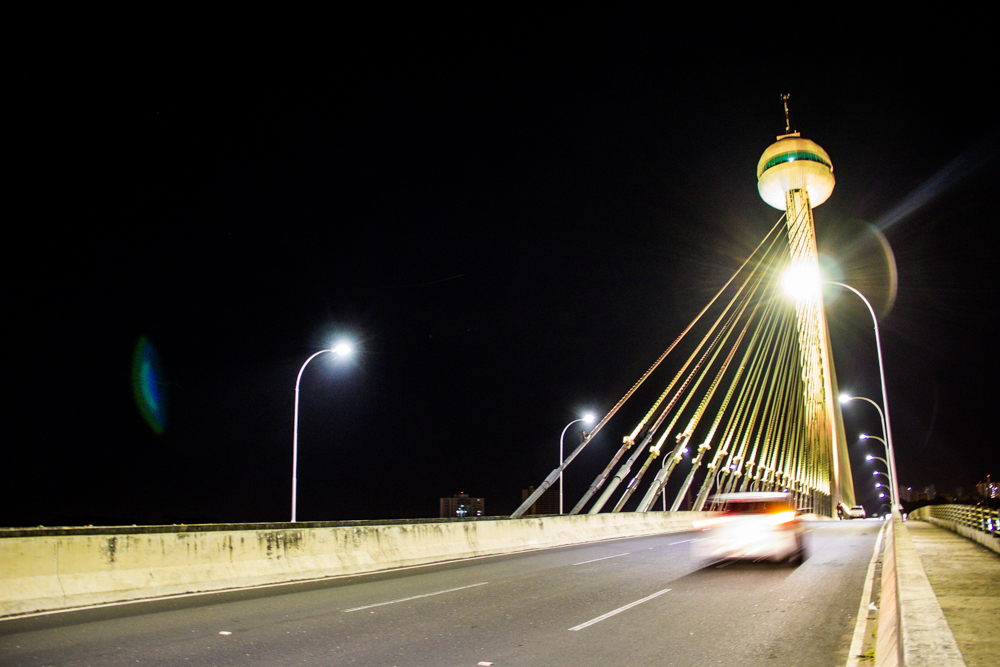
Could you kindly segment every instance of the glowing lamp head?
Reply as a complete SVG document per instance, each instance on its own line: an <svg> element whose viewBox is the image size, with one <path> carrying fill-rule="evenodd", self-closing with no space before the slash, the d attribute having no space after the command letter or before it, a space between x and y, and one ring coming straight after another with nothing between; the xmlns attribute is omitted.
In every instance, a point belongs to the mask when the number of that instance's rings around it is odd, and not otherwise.
<svg viewBox="0 0 1000 667"><path fill-rule="evenodd" d="M351 344L346 342L339 342L331 348L331 352L335 355L339 357L346 357L350 356L353 352L353 348Z"/></svg>
<svg viewBox="0 0 1000 667"><path fill-rule="evenodd" d="M828 154L817 144L794 133L782 137L764 151L757 166L758 190L762 199L771 206L780 210L786 210L785 193L797 189L806 189L811 207L818 206L826 201L831 194L835 184L832 164Z"/></svg>
<svg viewBox="0 0 1000 667"><path fill-rule="evenodd" d="M822 280L817 268L801 262L795 262L789 268L785 270L781 277L781 287L786 296L797 303L813 301L818 301L821 292Z"/></svg>

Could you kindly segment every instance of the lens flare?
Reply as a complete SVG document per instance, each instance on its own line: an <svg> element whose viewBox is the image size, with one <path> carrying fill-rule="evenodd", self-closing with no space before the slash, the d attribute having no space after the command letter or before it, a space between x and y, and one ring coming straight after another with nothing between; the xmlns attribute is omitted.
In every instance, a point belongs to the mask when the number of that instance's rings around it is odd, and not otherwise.
<svg viewBox="0 0 1000 667"><path fill-rule="evenodd" d="M146 422L155 433L162 434L166 424L166 399L158 355L150 342L142 335L138 341L132 357L132 380L133 392L137 406Z"/></svg>

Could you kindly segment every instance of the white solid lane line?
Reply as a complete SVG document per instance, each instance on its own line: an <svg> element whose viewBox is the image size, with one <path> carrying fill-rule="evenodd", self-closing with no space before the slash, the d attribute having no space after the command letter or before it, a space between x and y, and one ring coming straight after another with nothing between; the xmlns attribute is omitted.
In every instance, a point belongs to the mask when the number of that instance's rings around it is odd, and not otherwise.
<svg viewBox="0 0 1000 667"><path fill-rule="evenodd" d="M457 591L487 584L488 582L480 582L478 583L459 587L445 590L422 594L394 600L377 603L343 610L346 613L382 606L423 598Z"/></svg>
<svg viewBox="0 0 1000 667"><path fill-rule="evenodd" d="M578 565L586 564L619 557L630 554L630 552L626 552L624 553L618 554L610 556L584 561L572 564L575 566Z"/></svg>
<svg viewBox="0 0 1000 667"><path fill-rule="evenodd" d="M631 603L586 622L570 628L569 631L579 631L629 609L643 603L653 599L671 590L672 589L663 589L644 598Z"/></svg>

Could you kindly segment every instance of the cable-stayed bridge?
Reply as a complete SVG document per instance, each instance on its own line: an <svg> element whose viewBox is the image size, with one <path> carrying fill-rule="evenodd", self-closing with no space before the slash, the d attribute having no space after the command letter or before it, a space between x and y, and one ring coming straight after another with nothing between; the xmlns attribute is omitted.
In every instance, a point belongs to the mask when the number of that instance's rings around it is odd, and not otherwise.
<svg viewBox="0 0 1000 667"><path fill-rule="evenodd" d="M786 128L757 164L759 190L764 201L785 212L733 275L580 444L510 519L295 523L267 524L8 530L0 532L0 664L73 664L173 663L490 665L671 664L773 665L775 660L811 665L916 664L989 664L996 652L973 631L954 637L948 623L967 628L989 627L996 610L996 559L971 541L996 549L996 513L953 506L922 516L970 538L951 536L927 523L911 532L897 512L892 521L809 522L809 549L818 556L796 566L701 562L691 545L704 539L695 521L714 492L788 490L800 506L830 516L855 500L820 287L812 207L824 202L834 186L832 163L822 148ZM660 384L653 400L568 516L519 517L581 451L645 386ZM922 531L928 563L959 562L930 583L914 544ZM968 600L974 587L980 593L971 604L943 611L936 598ZM676 512L693 491L693 512ZM649 512L660 500L669 512Z"/></svg>
<svg viewBox="0 0 1000 667"><path fill-rule="evenodd" d="M786 131L762 154L757 167L758 189L765 202L784 213L739 268L636 383L512 515L518 518L554 483L573 459L597 436L644 384L660 382L661 392L572 510L570 514L651 510L658 501L675 512L692 489L698 489L691 509L702 510L711 494L736 491L789 491L799 505L819 514L835 517L840 504L854 505L853 485L827 325L821 295L813 208L828 200L835 183L830 157L819 145L790 130L786 106ZM668 498L667 486L686 453L692 460L679 489Z"/></svg>

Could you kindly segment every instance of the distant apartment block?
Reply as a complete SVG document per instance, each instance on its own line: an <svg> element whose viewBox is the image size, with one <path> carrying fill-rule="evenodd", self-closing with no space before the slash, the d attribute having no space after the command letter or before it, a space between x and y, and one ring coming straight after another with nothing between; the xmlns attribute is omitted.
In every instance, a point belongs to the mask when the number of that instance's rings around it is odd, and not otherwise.
<svg viewBox="0 0 1000 667"><path fill-rule="evenodd" d="M558 488L555 486L550 486L535 502L532 506L525 511L523 515L534 515L559 514L559 501ZM522 504L535 490L535 486L530 486L526 489L522 490Z"/></svg>
<svg viewBox="0 0 1000 667"><path fill-rule="evenodd" d="M440 498L440 517L471 517L484 516L484 499L471 497L464 493L460 493L450 498Z"/></svg>
<svg viewBox="0 0 1000 667"><path fill-rule="evenodd" d="M976 489L979 495L984 498L1000 498L1000 484L998 484L992 480L990 475L986 475L986 482L981 482L976 485Z"/></svg>

